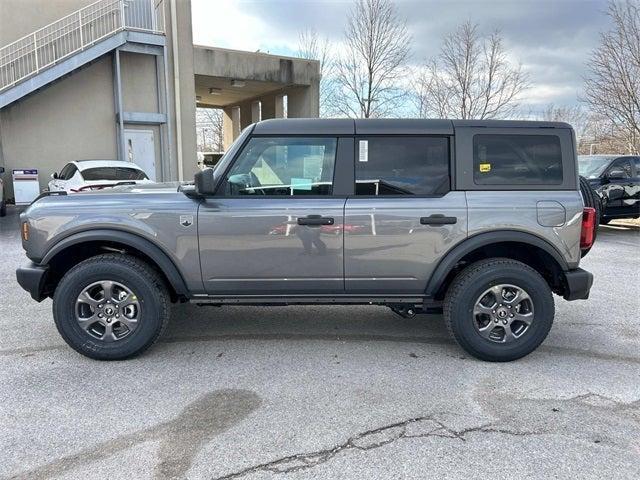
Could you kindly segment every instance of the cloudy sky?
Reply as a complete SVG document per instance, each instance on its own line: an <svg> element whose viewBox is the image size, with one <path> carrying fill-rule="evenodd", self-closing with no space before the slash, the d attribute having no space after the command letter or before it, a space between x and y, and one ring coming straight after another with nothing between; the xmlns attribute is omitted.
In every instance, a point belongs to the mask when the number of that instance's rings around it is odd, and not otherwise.
<svg viewBox="0 0 640 480"><path fill-rule="evenodd" d="M608 29L605 0L396 0L400 15L406 19L408 28L413 38L411 63L417 65L438 52L443 35L468 20L478 23L482 31L489 32L496 28L501 31L506 45L513 59L520 62L529 74L533 86L523 98L523 104L529 104L533 110L542 109L545 104L574 105L582 87L582 77L589 53L597 44L599 32ZM346 17L352 4L350 0L192 0L194 43L236 49L267 52L284 55L296 55L299 31L312 28L332 42L340 43L343 35Z"/></svg>

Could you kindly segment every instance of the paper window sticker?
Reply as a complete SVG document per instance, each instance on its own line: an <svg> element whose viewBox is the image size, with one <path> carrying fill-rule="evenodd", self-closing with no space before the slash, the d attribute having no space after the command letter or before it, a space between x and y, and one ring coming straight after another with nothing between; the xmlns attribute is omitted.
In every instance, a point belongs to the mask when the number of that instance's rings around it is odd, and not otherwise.
<svg viewBox="0 0 640 480"><path fill-rule="evenodd" d="M308 191L312 190L312 183L313 185L312 179L304 178L291 178L291 185L293 189L298 190L303 190Z"/></svg>
<svg viewBox="0 0 640 480"><path fill-rule="evenodd" d="M359 161L362 162L368 162L368 140L360 140L359 143Z"/></svg>
<svg viewBox="0 0 640 480"><path fill-rule="evenodd" d="M489 163L480 163L479 165L479 169L481 173L487 173L491 171L491 164Z"/></svg>

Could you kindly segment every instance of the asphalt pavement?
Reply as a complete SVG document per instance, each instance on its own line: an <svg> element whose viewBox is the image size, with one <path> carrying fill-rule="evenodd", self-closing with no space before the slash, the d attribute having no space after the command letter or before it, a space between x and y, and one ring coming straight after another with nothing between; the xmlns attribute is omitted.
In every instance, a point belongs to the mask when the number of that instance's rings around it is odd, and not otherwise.
<svg viewBox="0 0 640 480"><path fill-rule="evenodd" d="M221 307L174 306L168 331L159 343L140 358L119 362L97 362L81 356L65 345L53 324L50 299L37 304L15 283L15 268L26 260L20 245L16 209L10 209L8 217L0 219L0 478L164 479L169 478L237 479L544 478L640 479L640 224L601 226L595 247L580 265L596 275L589 301L567 302L556 296L556 322L545 343L535 352L522 360L504 364L483 363L468 356L449 337L439 315L403 319L384 307Z"/></svg>

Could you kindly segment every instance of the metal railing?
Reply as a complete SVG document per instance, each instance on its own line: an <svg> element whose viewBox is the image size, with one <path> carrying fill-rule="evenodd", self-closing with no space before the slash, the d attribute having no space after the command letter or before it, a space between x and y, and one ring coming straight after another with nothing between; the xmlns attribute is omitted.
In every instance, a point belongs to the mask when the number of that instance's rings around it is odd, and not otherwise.
<svg viewBox="0 0 640 480"><path fill-rule="evenodd" d="M164 15L163 0L99 0L38 30L0 49L0 92L80 51L122 30L134 30L160 34L164 34Z"/></svg>

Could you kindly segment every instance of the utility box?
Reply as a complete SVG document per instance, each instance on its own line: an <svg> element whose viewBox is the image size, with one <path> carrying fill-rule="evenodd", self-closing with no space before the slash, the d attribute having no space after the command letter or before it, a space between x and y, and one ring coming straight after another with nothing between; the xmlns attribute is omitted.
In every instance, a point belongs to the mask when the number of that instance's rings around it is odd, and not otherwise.
<svg viewBox="0 0 640 480"><path fill-rule="evenodd" d="M37 169L12 169L12 175L14 195L16 205L29 205L40 193L40 189Z"/></svg>

